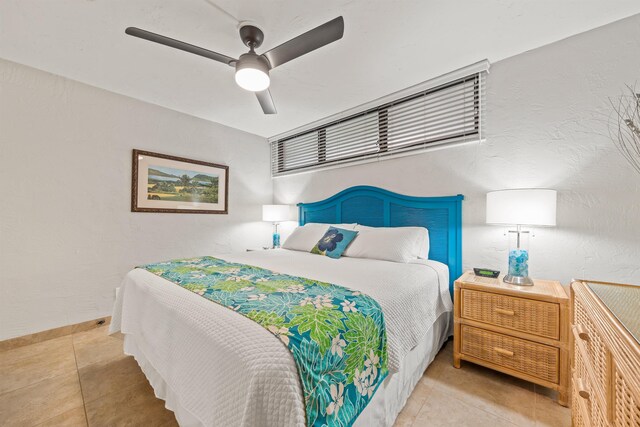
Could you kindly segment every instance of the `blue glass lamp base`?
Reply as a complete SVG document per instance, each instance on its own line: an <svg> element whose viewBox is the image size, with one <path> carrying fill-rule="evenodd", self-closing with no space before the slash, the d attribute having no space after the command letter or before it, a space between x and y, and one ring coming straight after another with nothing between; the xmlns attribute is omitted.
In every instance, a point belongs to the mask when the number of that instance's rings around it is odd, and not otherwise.
<svg viewBox="0 0 640 427"><path fill-rule="evenodd" d="M273 248L279 248L280 246L280 237L279 233L274 233L272 237L272 242Z"/></svg>
<svg viewBox="0 0 640 427"><path fill-rule="evenodd" d="M508 274L504 277L503 282L520 286L533 286L533 281L528 276L528 260L529 256L527 250L518 248L519 249L512 249L509 254L509 265Z"/></svg>

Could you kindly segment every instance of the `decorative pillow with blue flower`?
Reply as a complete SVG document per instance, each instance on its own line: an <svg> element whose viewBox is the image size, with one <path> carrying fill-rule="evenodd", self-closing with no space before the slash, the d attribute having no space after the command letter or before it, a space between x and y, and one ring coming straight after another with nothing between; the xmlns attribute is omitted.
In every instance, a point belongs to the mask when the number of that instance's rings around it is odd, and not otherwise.
<svg viewBox="0 0 640 427"><path fill-rule="evenodd" d="M325 255L336 259L341 257L341 256L348 246L354 239L357 235L359 231L341 229L341 228L330 227L327 231L314 247L311 251L311 253Z"/></svg>

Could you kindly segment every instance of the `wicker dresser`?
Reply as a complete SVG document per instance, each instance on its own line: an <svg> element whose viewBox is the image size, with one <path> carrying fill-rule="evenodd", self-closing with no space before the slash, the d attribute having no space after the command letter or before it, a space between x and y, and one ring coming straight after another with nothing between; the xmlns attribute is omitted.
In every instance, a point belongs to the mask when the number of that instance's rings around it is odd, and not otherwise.
<svg viewBox="0 0 640 427"><path fill-rule="evenodd" d="M636 427L640 425L640 287L635 286L596 282L574 281L571 286L573 317L572 331L574 346L572 393L572 417L574 426L623 426Z"/></svg>
<svg viewBox="0 0 640 427"><path fill-rule="evenodd" d="M569 386L569 299L562 285L558 281L534 280L534 286L523 287L510 285L502 282L502 277L495 279L478 277L468 271L455 282L454 295L454 367L459 368L462 360L473 362L558 391L558 403L567 407Z"/></svg>

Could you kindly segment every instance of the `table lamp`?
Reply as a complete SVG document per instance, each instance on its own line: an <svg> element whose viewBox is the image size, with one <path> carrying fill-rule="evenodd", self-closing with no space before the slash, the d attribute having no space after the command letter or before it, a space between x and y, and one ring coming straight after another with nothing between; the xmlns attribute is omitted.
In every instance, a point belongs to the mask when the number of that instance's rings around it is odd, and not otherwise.
<svg viewBox="0 0 640 427"><path fill-rule="evenodd" d="M549 189L515 189L488 192L486 198L486 223L490 224L516 226L516 230L509 230L509 247L508 274L503 278L504 282L521 286L530 286L534 283L529 276L528 266L529 256L529 231L522 230L522 226L556 226L556 213L557 191Z"/></svg>
<svg viewBox="0 0 640 427"><path fill-rule="evenodd" d="M290 205L262 205L262 217L263 221L273 222L274 226L274 230L272 242L273 248L280 248L280 236L278 232L278 226L279 222L291 220L290 209Z"/></svg>

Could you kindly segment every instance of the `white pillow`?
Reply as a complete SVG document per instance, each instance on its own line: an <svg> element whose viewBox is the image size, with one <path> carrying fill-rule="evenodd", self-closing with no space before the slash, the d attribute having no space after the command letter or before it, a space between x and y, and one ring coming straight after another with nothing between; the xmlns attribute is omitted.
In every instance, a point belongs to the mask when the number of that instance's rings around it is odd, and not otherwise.
<svg viewBox="0 0 640 427"><path fill-rule="evenodd" d="M430 243L430 239L428 229L423 227L418 227L423 231L419 232L422 234L423 238L419 245L419 249L418 256L419 259L429 259Z"/></svg>
<svg viewBox="0 0 640 427"><path fill-rule="evenodd" d="M343 255L349 257L376 259L405 263L420 258L426 259L428 257L429 247L428 230L423 227L370 227L357 225L355 229L360 232L354 240L347 248Z"/></svg>
<svg viewBox="0 0 640 427"><path fill-rule="evenodd" d="M429 252L430 248L430 243L428 229L424 227L399 227L406 229L412 229L422 237L418 241L417 254L418 252L418 259L428 259Z"/></svg>
<svg viewBox="0 0 640 427"><path fill-rule="evenodd" d="M303 226L296 227L291 234L282 245L283 249L295 250L300 251L310 252L327 231L330 226L344 229L353 230L357 224L335 224L313 223L308 223Z"/></svg>

